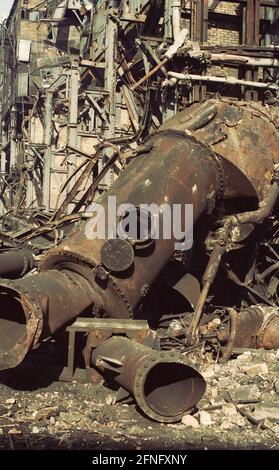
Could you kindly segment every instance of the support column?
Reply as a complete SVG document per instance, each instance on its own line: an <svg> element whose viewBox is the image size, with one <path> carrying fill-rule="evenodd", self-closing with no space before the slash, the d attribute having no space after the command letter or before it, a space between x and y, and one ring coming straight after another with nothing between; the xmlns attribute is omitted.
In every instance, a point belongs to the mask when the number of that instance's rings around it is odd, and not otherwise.
<svg viewBox="0 0 279 470"><path fill-rule="evenodd" d="M74 61L71 68L69 88L69 102L68 121L68 125L67 144L72 147L77 148L78 146L78 98L80 78L79 71L79 66L77 61ZM77 161L77 156L71 152L68 158L67 163L68 163L67 170L67 179L73 174L76 169ZM74 176L71 181L67 186L66 191L68 195L76 180ZM71 210L70 206L69 208L70 212Z"/></svg>
<svg viewBox="0 0 279 470"><path fill-rule="evenodd" d="M207 42L208 36L208 0L196 0L194 8L192 12L193 19L192 20L192 39L198 42L202 45ZM206 99L206 95L207 89L206 84L199 83L194 85L193 90L193 95L194 101L201 101ZM206 71L205 67L202 73L206 75Z"/></svg>
<svg viewBox="0 0 279 470"><path fill-rule="evenodd" d="M46 147L44 158L44 163L43 186L43 203L47 212L50 210L50 190L51 190L50 186L51 180L51 164L52 150L51 146L52 134L52 120L53 98L53 92L48 90L47 90L46 94L45 105L45 126L44 143Z"/></svg>
<svg viewBox="0 0 279 470"><path fill-rule="evenodd" d="M16 134L16 124L17 112L16 107L14 104L11 109L10 118L11 131L10 148L10 169L15 166L16 162L17 151Z"/></svg>
<svg viewBox="0 0 279 470"><path fill-rule="evenodd" d="M116 119L116 75L115 62L116 56L115 52L116 48L117 32L117 24L108 13L107 20L106 47L105 58L106 65L105 74L105 88L109 93L108 111L109 115L108 122L108 126L104 135L108 139L115 137ZM109 188L113 182L113 173L110 169L98 187L105 190ZM100 172L106 163L109 156L110 158L112 151L107 149L106 154L102 157Z"/></svg>
<svg viewBox="0 0 279 470"><path fill-rule="evenodd" d="M260 0L247 0L246 17L246 39L245 43L248 45L259 45L259 25L260 21L259 17L260 9ZM245 79L248 81L257 81L258 77L258 70L257 69L253 70L247 70L245 74ZM245 100L251 100L258 101L258 92L250 90L247 88L245 92Z"/></svg>

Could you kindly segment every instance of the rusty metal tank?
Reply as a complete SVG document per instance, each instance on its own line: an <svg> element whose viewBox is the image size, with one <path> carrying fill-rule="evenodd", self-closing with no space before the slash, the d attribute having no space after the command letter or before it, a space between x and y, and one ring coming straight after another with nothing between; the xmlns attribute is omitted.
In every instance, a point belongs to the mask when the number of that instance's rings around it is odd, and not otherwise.
<svg viewBox="0 0 279 470"><path fill-rule="evenodd" d="M225 175L225 197L257 197L260 201L264 198L272 179L274 165L279 163L279 150L278 123L269 109L257 103L233 101L226 99L211 99L201 104L195 103L173 117L164 124L160 129L175 129L189 133L198 140L208 144L216 154L222 156Z"/></svg>
<svg viewBox="0 0 279 470"><path fill-rule="evenodd" d="M107 214L108 196L116 195L118 204L128 202L137 206L144 203L194 204L193 224L197 221L202 213L218 202L218 199L247 198L247 209L252 198L256 203L262 200L271 184L274 166L279 160L278 129L267 111L262 107L246 103L228 102L221 100L210 100L202 104L194 104L166 122L158 133L148 139L145 146L100 201ZM102 271L102 250L108 240L89 240L86 234L85 223L81 223L60 246L58 250L48 253L41 270L65 268L69 266L79 269L80 265L89 267L92 286L95 292L95 304L101 310L100 315L116 317L132 317L136 306L174 252L174 241L159 239L149 251L135 249L132 268L124 272ZM115 262L117 265L117 256L115 251ZM98 279L98 272L103 279Z"/></svg>

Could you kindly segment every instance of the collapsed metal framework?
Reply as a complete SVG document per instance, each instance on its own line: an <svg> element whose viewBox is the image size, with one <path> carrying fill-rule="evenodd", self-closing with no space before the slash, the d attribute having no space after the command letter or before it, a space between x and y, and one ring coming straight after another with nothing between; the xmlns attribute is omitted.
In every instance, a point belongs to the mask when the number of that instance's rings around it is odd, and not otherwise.
<svg viewBox="0 0 279 470"><path fill-rule="evenodd" d="M83 178L78 179L85 159L90 159L93 147L102 139L118 142L125 151L131 142L138 143L167 119L193 101L201 101L218 93L223 96L275 104L278 87L278 5L276 0L252 0L239 2L159 0L132 0L128 2L81 2L77 0L44 2L17 0L14 4L9 17L1 26L2 83L1 87L2 103L1 134L2 210L17 213L22 209L52 211L56 209L60 214L85 207L92 194L85 195L92 180L92 171L88 170ZM112 163L105 173L100 174L114 150L106 148L100 155L93 172L95 179L99 173L98 192L108 189L121 169L119 160Z"/></svg>
<svg viewBox="0 0 279 470"><path fill-rule="evenodd" d="M3 209L1 237L0 272L3 279L0 283L0 370L8 370L23 363L30 350L70 324L68 364L63 377L73 378L78 360L92 375L94 369L115 379L120 386L120 398L131 392L146 415L161 422L176 422L196 404L205 391L205 382L191 359L191 353L206 348L226 362L237 347L278 349L278 217L276 205L278 194L278 69L279 65L278 6L276 0L252 0L233 2L164 0L99 2L72 0L42 2L23 0L14 2L10 16L1 26L1 44L4 61L1 84L2 108L1 198ZM110 238L107 233L102 240L90 238L91 203L98 200L107 216L109 197L117 195L117 203L133 203L140 218L140 204L193 204L194 245L190 251L182 254L174 249L174 237L154 240L148 230L143 239ZM87 341L78 359L75 355L77 334L83 334ZM160 212L159 225L164 223Z"/></svg>

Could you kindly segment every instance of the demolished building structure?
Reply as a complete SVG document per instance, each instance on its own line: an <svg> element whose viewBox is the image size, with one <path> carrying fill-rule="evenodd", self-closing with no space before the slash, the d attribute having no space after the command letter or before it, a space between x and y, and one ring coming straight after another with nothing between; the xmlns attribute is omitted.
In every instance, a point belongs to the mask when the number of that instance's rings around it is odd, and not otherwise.
<svg viewBox="0 0 279 470"><path fill-rule="evenodd" d="M0 293L0 368L4 370L18 366L32 348L76 320L69 328L68 378L73 377L77 359L75 355L75 335L81 332L87 337L81 360L88 371L96 369L114 377L121 387L120 394L132 393L146 415L161 422L177 421L198 402L206 386L191 357L192 353L205 347L223 361L228 360L236 347L278 349L278 217L276 206L279 189L279 143L278 132L279 6L277 0L206 1L157 0L137 1L59 1L19 0L14 2L9 18L1 25L1 164L2 250ZM92 240L86 232L92 212L92 202L97 201L107 210L109 196L116 196L119 203L133 203L140 217L140 204L193 204L194 246L186 253L175 251L173 238L153 240L149 229L143 239L111 238Z"/></svg>

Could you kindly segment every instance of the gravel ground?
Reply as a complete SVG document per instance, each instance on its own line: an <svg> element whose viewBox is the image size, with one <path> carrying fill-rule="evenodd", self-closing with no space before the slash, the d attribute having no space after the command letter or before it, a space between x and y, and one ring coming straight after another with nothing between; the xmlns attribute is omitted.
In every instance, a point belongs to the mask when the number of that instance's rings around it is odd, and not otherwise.
<svg viewBox="0 0 279 470"><path fill-rule="evenodd" d="M60 382L48 380L45 373L35 377L17 376L13 373L1 377L0 392L0 449L89 449L93 450L106 449L131 449L135 450L162 449L172 450L177 449L279 449L279 353L256 351L243 353L225 365L217 364L209 360L202 371L207 383L206 393L192 414L183 416L182 423L167 425L153 422L145 418L134 405L115 404L115 392L102 384L98 385Z"/></svg>

